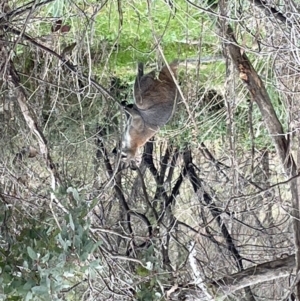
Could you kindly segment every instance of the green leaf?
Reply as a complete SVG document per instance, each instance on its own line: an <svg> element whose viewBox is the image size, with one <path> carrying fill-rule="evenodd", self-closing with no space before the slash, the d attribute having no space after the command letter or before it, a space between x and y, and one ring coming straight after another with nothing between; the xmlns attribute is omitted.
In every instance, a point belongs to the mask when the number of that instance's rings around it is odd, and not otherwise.
<svg viewBox="0 0 300 301"><path fill-rule="evenodd" d="M44 263L48 262L48 261L50 257L50 253L47 253L46 255L41 258L41 262Z"/></svg>
<svg viewBox="0 0 300 301"><path fill-rule="evenodd" d="M92 253L91 252L94 248L95 243L93 241L89 241L86 245L83 246L83 251L88 253Z"/></svg>
<svg viewBox="0 0 300 301"><path fill-rule="evenodd" d="M97 199L99 198L94 198L90 204L90 206L88 207L93 208L97 205L98 205L99 200Z"/></svg>
<svg viewBox="0 0 300 301"><path fill-rule="evenodd" d="M26 293L25 301L29 301L32 300L32 292L30 291L28 291L27 295Z"/></svg>
<svg viewBox="0 0 300 301"><path fill-rule="evenodd" d="M25 291L30 291L33 286L34 286L35 282L31 279L30 279L24 284L23 289Z"/></svg>
<svg viewBox="0 0 300 301"><path fill-rule="evenodd" d="M29 267L28 261L26 260L24 260L23 265L24 268L28 269Z"/></svg>
<svg viewBox="0 0 300 301"><path fill-rule="evenodd" d="M34 260L38 259L37 258L37 255L33 249L29 246L27 248L27 252L30 258Z"/></svg>
<svg viewBox="0 0 300 301"><path fill-rule="evenodd" d="M75 227L72 216L73 215L69 214L69 223L72 230L75 231Z"/></svg>
<svg viewBox="0 0 300 301"><path fill-rule="evenodd" d="M64 1L55 1L49 5L51 9L52 16L55 17L61 17L63 15L64 7Z"/></svg>
<svg viewBox="0 0 300 301"><path fill-rule="evenodd" d="M89 255L89 253L85 252L82 253L82 255L81 253L79 259L82 261L88 260L87 259Z"/></svg>
<svg viewBox="0 0 300 301"><path fill-rule="evenodd" d="M100 259L95 259L97 260L92 261L89 263L89 267L95 269L101 269L102 267L102 265L100 263Z"/></svg>
<svg viewBox="0 0 300 301"><path fill-rule="evenodd" d="M61 245L66 252L68 248L67 240L66 242L62 237L61 234L57 234L59 235L57 237Z"/></svg>
<svg viewBox="0 0 300 301"><path fill-rule="evenodd" d="M148 270L145 268L141 266L138 266L137 269L137 275L141 276L145 277L143 276L148 276L149 274L149 270Z"/></svg>
<svg viewBox="0 0 300 301"><path fill-rule="evenodd" d="M36 287L32 287L32 292L39 295L48 295L48 288L45 286L34 286Z"/></svg>
<svg viewBox="0 0 300 301"><path fill-rule="evenodd" d="M77 189L76 189L72 187L68 187L67 191L68 193L72 193L74 199L78 204L80 201L80 197L78 192Z"/></svg>

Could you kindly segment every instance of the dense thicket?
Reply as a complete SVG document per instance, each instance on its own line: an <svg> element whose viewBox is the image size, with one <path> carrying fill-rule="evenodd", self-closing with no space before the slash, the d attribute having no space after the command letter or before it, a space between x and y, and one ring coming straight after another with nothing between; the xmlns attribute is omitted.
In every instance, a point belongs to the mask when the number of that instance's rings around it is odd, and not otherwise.
<svg viewBox="0 0 300 301"><path fill-rule="evenodd" d="M126 1L2 1L0 13L0 224L0 300L272 300L300 300L299 271L300 267L299 140L299 6L294 1L192 1L188 0ZM181 97L172 120L141 150L139 167L136 171L122 167L119 156L111 152L119 144L126 119L120 103L125 100L131 104L137 62L144 62L147 70L157 69L176 58L180 59L178 82Z"/></svg>

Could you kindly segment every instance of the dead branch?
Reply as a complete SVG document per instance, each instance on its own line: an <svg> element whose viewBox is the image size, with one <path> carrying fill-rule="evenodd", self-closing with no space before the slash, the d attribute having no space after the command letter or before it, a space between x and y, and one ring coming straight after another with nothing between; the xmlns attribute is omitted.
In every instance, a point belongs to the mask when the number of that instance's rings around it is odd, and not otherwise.
<svg viewBox="0 0 300 301"><path fill-rule="evenodd" d="M76 74L80 79L82 79L86 80L91 83L95 86L101 94L112 99L113 100L122 107L122 106L111 93L96 81L93 79L79 72L77 66L73 65L69 60L67 60L56 52L45 46L37 42L26 34L16 29L12 28L8 26L4 26L5 30L14 34L20 36L27 41L39 48L51 54L60 60L63 64L66 67L72 72Z"/></svg>
<svg viewBox="0 0 300 301"><path fill-rule="evenodd" d="M210 283L209 286L220 299L217 300L223 300L229 295L245 287L272 280L288 276L295 272L295 254L282 258L260 264L244 270L240 272L226 276Z"/></svg>
<svg viewBox="0 0 300 301"><path fill-rule="evenodd" d="M292 156L289 152L288 141L285 137L282 125L279 120L272 104L271 100L261 79L253 67L249 59L243 50L239 47L232 28L224 18L218 17L218 25L221 37L223 38L222 46L224 50L224 55L229 57L232 59L239 74L240 79L244 82L249 91L253 101L255 101L258 106L272 140L276 149L277 154L280 159L284 169L286 176L294 176L298 174L297 167ZM290 182L290 188L292 196L292 205L291 214L293 218L294 238L296 262L296 272L300 271L300 208L297 181L298 180L294 179ZM227 15L226 6L226 1L223 0L219 2L221 14L225 16ZM297 286L297 296L300 297L300 282Z"/></svg>

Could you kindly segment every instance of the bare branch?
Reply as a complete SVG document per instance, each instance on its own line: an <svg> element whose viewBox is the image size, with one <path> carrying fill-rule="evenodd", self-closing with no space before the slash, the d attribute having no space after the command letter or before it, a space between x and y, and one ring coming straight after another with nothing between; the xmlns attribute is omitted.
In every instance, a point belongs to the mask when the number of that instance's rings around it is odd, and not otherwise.
<svg viewBox="0 0 300 301"><path fill-rule="evenodd" d="M285 137L282 125L279 120L272 104L271 100L261 79L253 67L245 52L239 47L234 35L233 28L222 18L218 18L218 24L220 33L223 38L223 47L225 55L230 56L234 63L239 73L240 79L244 82L250 93L253 100L258 106L270 135L272 138L278 155L285 170L286 176L294 176L298 174L297 168L292 155L288 153L288 141ZM290 182L290 187L292 195L292 206L291 215L293 216L294 238L296 253L296 272L300 271L300 214L299 210L300 208L297 182L296 178ZM224 0L223 0L218 3L220 3L221 14L226 15L226 4ZM300 283L297 286L297 291L298 299L300 296Z"/></svg>
<svg viewBox="0 0 300 301"><path fill-rule="evenodd" d="M217 300L223 300L229 295L236 291L249 286L268 281L288 276L295 272L295 255L290 255L290 256L261 264L255 266L244 270L238 273L232 274L230 276L226 276L218 280L211 282L210 285L211 288L215 293L217 295L221 298Z"/></svg>

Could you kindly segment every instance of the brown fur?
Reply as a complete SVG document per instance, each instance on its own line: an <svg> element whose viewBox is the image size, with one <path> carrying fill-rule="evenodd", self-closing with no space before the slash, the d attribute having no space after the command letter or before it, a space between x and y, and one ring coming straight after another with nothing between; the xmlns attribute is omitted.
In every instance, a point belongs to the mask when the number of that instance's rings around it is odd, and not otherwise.
<svg viewBox="0 0 300 301"><path fill-rule="evenodd" d="M176 86L170 73L167 66L164 66L161 70L159 74L158 78L155 78L155 70L147 74L142 76L139 80L138 76L134 86L134 94L136 105L140 110L146 110L150 108L155 105L163 103L173 103L176 96L177 91ZM176 79L176 77L178 63L174 61L169 66L173 73Z"/></svg>
<svg viewBox="0 0 300 301"><path fill-rule="evenodd" d="M166 124L172 116L176 104L177 94L177 90L176 85L166 65L160 71L158 78L155 78L155 72L153 71L143 76L143 66L139 64L138 74L135 82L134 89L135 104L131 106L127 106L125 109L128 114L128 122L123 136L122 147L123 152L127 158L126 161L129 162L135 158L138 148L142 147L147 141L153 137L160 127ZM169 66L176 78L177 67L178 63L174 61Z"/></svg>

